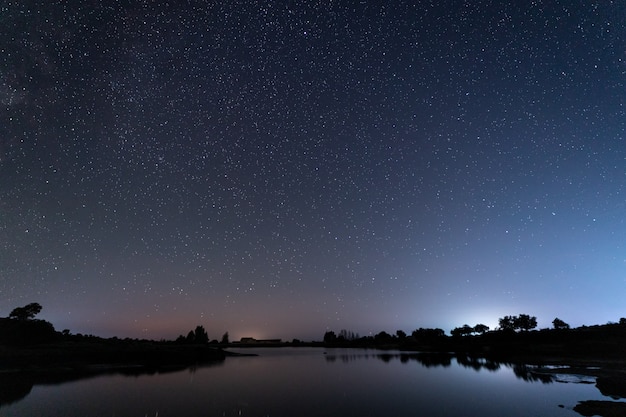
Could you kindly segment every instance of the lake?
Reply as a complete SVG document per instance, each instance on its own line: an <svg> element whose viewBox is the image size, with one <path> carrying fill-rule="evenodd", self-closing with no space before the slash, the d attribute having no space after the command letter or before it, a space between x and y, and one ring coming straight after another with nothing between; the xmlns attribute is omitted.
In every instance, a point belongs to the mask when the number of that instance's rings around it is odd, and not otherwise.
<svg viewBox="0 0 626 417"><path fill-rule="evenodd" d="M301 348L263 348L231 350L239 352L260 354L255 357L228 357L225 361L215 365L162 373L130 375L110 374L62 382L37 383L22 397L0 406L0 417L27 416L51 417L120 416L156 417L219 416L463 416L487 417L492 416L580 416L572 408L581 400L612 400L601 394L593 384L594 378L565 375L552 378L529 372L529 368L480 360L460 359L444 354L422 354L350 349Z"/></svg>

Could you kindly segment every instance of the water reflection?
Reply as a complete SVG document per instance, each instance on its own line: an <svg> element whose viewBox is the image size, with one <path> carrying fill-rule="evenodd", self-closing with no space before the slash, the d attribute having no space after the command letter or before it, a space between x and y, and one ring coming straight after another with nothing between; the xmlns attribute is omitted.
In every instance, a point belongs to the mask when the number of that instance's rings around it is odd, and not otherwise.
<svg viewBox="0 0 626 417"><path fill-rule="evenodd" d="M394 353L385 352L383 353L376 352L372 353L356 351L350 351L349 353L341 352L337 353L333 352L325 355L326 361L331 362L335 362L338 360L345 363L363 359L374 358L387 363L398 359L403 363L408 363L411 361L416 361L427 367L449 367L455 355L450 353L413 352L409 353L404 352Z"/></svg>
<svg viewBox="0 0 626 417"><path fill-rule="evenodd" d="M442 352L417 352L413 353L401 352L396 353L392 352L376 353L356 353L351 351L350 353L333 353L325 355L328 362L335 362L338 360L342 362L348 362L370 358L378 359L386 363L390 363L391 361L398 360L402 363L416 362L427 368L440 367L446 368L451 366L454 359L459 366L477 371L484 371L495 372L499 370L503 367L510 368L516 377L527 382L540 382L546 384L554 382L554 377L551 373L542 372L536 367L518 363L512 363L495 361L487 358L462 354L458 354Z"/></svg>
<svg viewBox="0 0 626 417"><path fill-rule="evenodd" d="M101 410L100 415L152 415L185 417L198 415L221 416L298 415L302 417L325 415L343 415L347 416L426 415L437 417L456 415L487 417L505 415L512 417L532 415L570 416L580 399L598 400L605 399L594 387L584 384L563 384L558 382L577 382L576 378L563 378L565 370L497 361L477 356L446 353L407 352L345 349L265 349L256 350L260 357L230 357L208 369L202 367L159 369L126 368L84 372L0 374L0 415L61 415L72 417L94 414L93 410ZM598 388L606 395L623 396L618 379L599 379ZM54 404L56 412L37 413L48 404Z"/></svg>
<svg viewBox="0 0 626 417"><path fill-rule="evenodd" d="M101 376L107 375L111 376L118 375L130 377L137 377L145 375L162 375L179 372L185 370L192 373L202 368L221 366L225 362L221 361L217 361L198 364L191 366L174 366L154 368L141 366L105 367L93 367L86 369L71 369L24 372L0 372L0 406L14 403L25 398L32 390L35 385L59 385L80 380L84 380Z"/></svg>
<svg viewBox="0 0 626 417"><path fill-rule="evenodd" d="M397 360L404 364L414 361L427 368L438 367L450 367L454 358L456 363L465 368L477 371L484 371L496 372L503 367L511 369L517 378L527 382L548 384L555 383L594 384L601 394L614 400L626 399L626 371L620 372L586 368L576 369L567 368L555 369L545 368L518 363L496 361L485 358L463 354L445 353L407 353L403 352L395 353L383 352L385 353L363 353L337 354L327 355L327 361L335 362L339 358L343 363L370 357L375 358L387 363ZM571 409L584 416L598 415L605 416L626 416L626 402L604 401L589 400L580 402ZM558 407L564 408L563 404Z"/></svg>

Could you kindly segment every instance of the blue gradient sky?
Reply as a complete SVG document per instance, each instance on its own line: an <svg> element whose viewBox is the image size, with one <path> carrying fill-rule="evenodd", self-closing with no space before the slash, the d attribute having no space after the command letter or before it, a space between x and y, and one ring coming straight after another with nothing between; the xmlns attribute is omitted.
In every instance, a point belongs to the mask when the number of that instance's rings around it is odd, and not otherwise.
<svg viewBox="0 0 626 417"><path fill-rule="evenodd" d="M364 335L378 332L482 323L495 327L500 316L524 313L537 316L540 327L548 327L556 316L574 326L612 322L626 315L623 299L626 289L626 140L626 3L617 1L500 2L496 1L374 2L191 2L10 3L2 7L0 83L0 315L34 300L44 306L40 316L62 329L105 336L173 338L202 323L213 339L228 331L234 340L242 336L320 339L325 331L347 329Z"/></svg>

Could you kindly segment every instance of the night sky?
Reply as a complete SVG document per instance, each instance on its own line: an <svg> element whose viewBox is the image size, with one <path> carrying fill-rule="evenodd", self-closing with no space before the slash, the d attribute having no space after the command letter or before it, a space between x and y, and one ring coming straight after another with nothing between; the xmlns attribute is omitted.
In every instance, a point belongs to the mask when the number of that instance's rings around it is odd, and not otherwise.
<svg viewBox="0 0 626 417"><path fill-rule="evenodd" d="M549 327L556 316L573 326L618 321L626 312L626 1L388 1L209 1L2 1L0 14L0 316L7 316L13 308L37 301L44 307L38 318L49 320L60 330L110 337L174 338L201 324L213 339L228 331L232 337L321 339L325 331L346 329L364 335L425 327L450 328L483 323L495 328L499 317L524 313L537 316L540 327Z"/></svg>

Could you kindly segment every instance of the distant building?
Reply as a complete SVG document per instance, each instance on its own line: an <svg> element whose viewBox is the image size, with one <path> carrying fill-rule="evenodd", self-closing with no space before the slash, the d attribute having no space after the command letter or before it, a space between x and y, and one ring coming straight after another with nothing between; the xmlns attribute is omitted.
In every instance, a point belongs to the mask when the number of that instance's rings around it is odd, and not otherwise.
<svg viewBox="0 0 626 417"><path fill-rule="evenodd" d="M242 337L239 343L244 344L278 344L282 343L282 339L262 339L258 340L252 337Z"/></svg>

